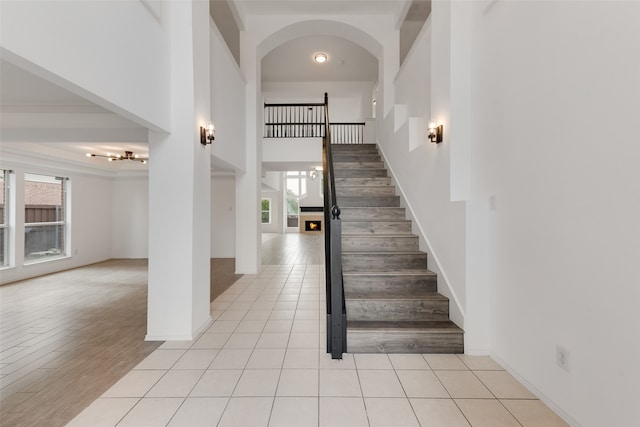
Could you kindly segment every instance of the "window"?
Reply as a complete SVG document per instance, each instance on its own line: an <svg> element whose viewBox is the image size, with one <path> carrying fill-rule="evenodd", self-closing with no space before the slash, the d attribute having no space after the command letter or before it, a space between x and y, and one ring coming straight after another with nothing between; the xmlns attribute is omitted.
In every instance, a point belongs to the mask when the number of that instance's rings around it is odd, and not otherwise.
<svg viewBox="0 0 640 427"><path fill-rule="evenodd" d="M9 233L8 218L9 212L8 199L9 201L8 192L9 188L8 184L10 171L0 169L0 245L0 268L9 265Z"/></svg>
<svg viewBox="0 0 640 427"><path fill-rule="evenodd" d="M271 222L271 199L265 198L263 198L261 202L261 223L264 224L270 224Z"/></svg>
<svg viewBox="0 0 640 427"><path fill-rule="evenodd" d="M287 227L298 227L299 205L299 199L307 193L306 184L306 171L290 171L286 173L286 189L287 211Z"/></svg>
<svg viewBox="0 0 640 427"><path fill-rule="evenodd" d="M66 191L67 178L32 174L25 174L24 188L25 192L25 263L51 258L66 256L66 230L67 226Z"/></svg>

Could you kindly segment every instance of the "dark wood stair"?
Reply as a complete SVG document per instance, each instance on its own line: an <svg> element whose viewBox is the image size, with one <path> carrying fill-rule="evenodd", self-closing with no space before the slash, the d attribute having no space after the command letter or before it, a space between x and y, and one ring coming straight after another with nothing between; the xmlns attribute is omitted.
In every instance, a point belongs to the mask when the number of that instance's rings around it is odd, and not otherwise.
<svg viewBox="0 0 640 427"><path fill-rule="evenodd" d="M449 300L437 292L437 275L427 268L427 254L419 250L418 236L412 234L412 223L405 218L405 214L375 144L339 145L332 145L338 205L341 209L343 275L347 316L347 351L353 353L463 353L463 331L449 320Z"/></svg>

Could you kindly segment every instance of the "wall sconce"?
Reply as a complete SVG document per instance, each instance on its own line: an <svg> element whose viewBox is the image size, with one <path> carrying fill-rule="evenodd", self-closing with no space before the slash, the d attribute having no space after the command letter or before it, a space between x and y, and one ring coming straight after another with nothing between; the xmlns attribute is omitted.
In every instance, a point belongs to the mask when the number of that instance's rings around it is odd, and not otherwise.
<svg viewBox="0 0 640 427"><path fill-rule="evenodd" d="M210 124L206 127L208 128L200 127L200 132L201 144L204 145L211 144L215 139L215 127L212 123L208 123Z"/></svg>
<svg viewBox="0 0 640 427"><path fill-rule="evenodd" d="M438 125L437 126L435 122L430 122L428 126L428 137L432 143L439 143L443 141L443 125Z"/></svg>

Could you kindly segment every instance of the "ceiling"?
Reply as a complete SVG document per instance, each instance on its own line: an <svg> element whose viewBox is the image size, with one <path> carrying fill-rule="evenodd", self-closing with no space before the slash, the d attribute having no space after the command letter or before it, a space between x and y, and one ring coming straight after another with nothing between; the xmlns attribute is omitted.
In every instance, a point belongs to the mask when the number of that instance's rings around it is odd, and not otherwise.
<svg viewBox="0 0 640 427"><path fill-rule="evenodd" d="M335 36L307 36L291 40L274 49L262 59L262 82L297 82L320 81L359 81L376 82L378 74L378 61L372 54L358 45L346 39ZM316 52L323 52L328 55L328 59L325 63L319 64L314 62L313 57Z"/></svg>
<svg viewBox="0 0 640 427"><path fill-rule="evenodd" d="M137 162L127 161L110 163L105 159L86 157L86 153L91 152L96 154L119 153L129 150L143 157L148 157L148 146L146 142L147 129L73 93L4 60L0 60L0 113L2 113L2 146L3 156L19 153L27 154L37 158L58 158L70 164L85 165L94 168L108 170L135 170L146 167Z"/></svg>
<svg viewBox="0 0 640 427"><path fill-rule="evenodd" d="M234 0L233 2L242 18L254 15L274 15L307 14L315 15L322 14L374 15L389 14L395 17L399 18L406 6L407 0Z"/></svg>

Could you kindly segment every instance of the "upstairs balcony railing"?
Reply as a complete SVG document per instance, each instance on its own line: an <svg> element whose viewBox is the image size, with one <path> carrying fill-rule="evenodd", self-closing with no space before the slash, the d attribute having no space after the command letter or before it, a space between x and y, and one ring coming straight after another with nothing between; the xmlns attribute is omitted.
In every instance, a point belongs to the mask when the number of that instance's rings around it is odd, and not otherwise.
<svg viewBox="0 0 640 427"><path fill-rule="evenodd" d="M302 104L298 103L286 104L268 104L264 103L264 138L324 138L327 133L325 125L326 116L324 103L312 103ZM362 144L364 139L365 122L335 122L330 124L330 144Z"/></svg>

